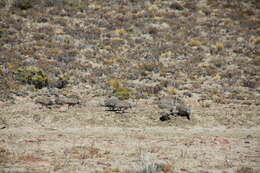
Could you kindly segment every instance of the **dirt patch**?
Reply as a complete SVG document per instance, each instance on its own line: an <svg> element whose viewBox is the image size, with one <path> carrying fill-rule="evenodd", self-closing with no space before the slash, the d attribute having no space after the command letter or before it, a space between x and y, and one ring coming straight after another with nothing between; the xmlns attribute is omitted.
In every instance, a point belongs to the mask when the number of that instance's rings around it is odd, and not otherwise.
<svg viewBox="0 0 260 173"><path fill-rule="evenodd" d="M10 105L1 109L0 114L5 123L5 128L0 130L0 143L1 149L0 153L2 157L0 170L4 172L88 172L115 170L123 172L135 172L147 170L155 172L162 165L170 165L172 172L234 172L247 168L256 172L260 170L260 129L256 127L260 120L257 116L258 108L251 106L237 107L219 105L209 108L204 108L197 105L193 106L192 119L188 120L181 117L174 117L169 121L163 122L159 121L159 110L150 102L145 102L123 114L114 113L94 104L93 100L79 107L72 107L65 110L46 108L29 102Z"/></svg>
<svg viewBox="0 0 260 173"><path fill-rule="evenodd" d="M2 163L1 169L7 172L11 172L15 170L18 172L29 172L49 170L48 172L96 172L94 171L116 168L122 171L136 172L146 168L153 164L171 164L173 172L183 172L184 170L190 172L214 172L218 171L227 172L234 172L243 167L249 167L256 171L260 170L259 163L260 155L260 150L259 146L260 142L259 129L250 129L238 128L234 129L218 128L204 128L194 127L190 129L185 129L170 127L136 128L123 128L116 127L112 128L96 127L74 128L58 129L52 130L44 128L13 128L0 131L1 135L1 147L9 151L12 159L10 164L7 162Z"/></svg>

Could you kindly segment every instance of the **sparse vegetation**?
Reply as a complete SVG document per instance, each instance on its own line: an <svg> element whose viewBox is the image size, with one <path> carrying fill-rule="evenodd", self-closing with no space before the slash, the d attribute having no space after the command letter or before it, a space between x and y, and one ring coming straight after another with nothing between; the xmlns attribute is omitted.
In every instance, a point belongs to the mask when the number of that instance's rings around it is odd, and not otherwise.
<svg viewBox="0 0 260 173"><path fill-rule="evenodd" d="M107 172L127 172L128 168L142 161L141 155L147 156L150 160L147 165L136 166L136 170L142 173L154 170L157 160L167 164L169 168L162 168L160 172L209 172L213 169L247 172L257 169L255 163L255 147L260 135L250 133L251 128L259 130L259 103L260 27L259 1L203 0L178 1L156 0L11 0L0 0L0 117L6 120L4 125L0 124L0 171L14 172L8 168L18 167L23 172L85 172L89 169ZM192 115L190 120L173 115L164 121L160 121L160 110L156 109L155 100L163 96L182 97L191 109ZM230 144L224 140L215 140L220 126L232 132L245 132L237 134L236 141L227 134ZM99 106L108 98L115 98L119 103L110 105L110 111L106 111L107 107ZM91 147L81 147L88 141L95 142ZM73 133L75 128L89 128L90 134L86 129ZM38 131L33 134L23 130L33 131L36 127ZM146 134L149 128L155 128L153 132ZM104 132L96 132L105 125ZM143 133L136 140L139 130ZM207 133L213 126L215 131ZM231 150L225 149L237 145ZM138 146L142 153L138 155ZM115 132L118 127L121 133ZM45 159L39 159L40 155Z"/></svg>
<svg viewBox="0 0 260 173"><path fill-rule="evenodd" d="M114 78L116 73L125 79L148 80L156 81L156 74L160 74L165 80L175 80L181 70L191 80L185 80L185 84L190 84L195 80L206 75L207 80L211 80L221 68L227 69L230 64L239 65L241 70L245 72L246 78L251 78L248 70L256 67L242 66L247 61L237 61L236 56L242 55L251 57L251 66L255 66L258 62L257 49L253 51L251 46L242 46L253 44L256 48L259 41L257 29L248 31L241 26L250 25L242 16L247 15L252 23L257 16L254 6L250 9L248 7L242 10L235 16L236 7L242 8L244 6L227 2L208 2L208 7L203 7L203 13L210 18L204 21L196 20L195 16L199 17L198 6L193 2L165 2L159 1L152 5L148 5L142 2L127 2L121 4L117 2L103 2L95 1L91 2L74 0L64 0L54 1L50 0L42 2L37 0L31 1L24 0L20 1L8 1L8 3L1 1L2 6L16 7L3 12L0 20L5 21L6 25L0 28L0 43L3 52L12 52L16 54L13 58L9 60L10 55L4 53L0 59L5 59L4 64L15 62L20 65L14 68L40 68L45 70L48 80L42 75L34 75L34 81L26 81L40 88L53 82L48 76L54 72L70 72L70 79L74 79L74 83L83 83L95 84L94 88L101 84L96 75L102 74L107 79ZM114 93L120 97L128 98L129 92L132 88L125 89L121 88L114 89ZM226 60L228 52L234 52L232 61ZM27 44L15 44L11 49L8 45L19 40ZM232 76L228 78L222 77L219 82L234 80ZM228 40L220 38L225 37L224 30L230 31ZM92 73L91 78L86 79L83 71ZM221 11L223 6L229 10L224 17ZM5 78L12 79L12 73L5 73ZM95 72L94 64L99 64L99 72ZM33 27L22 27L22 20L29 25ZM136 10L125 10L129 6L135 6ZM101 21L92 20L102 14ZM239 17L242 25L235 24ZM208 50L212 53L212 57L207 57ZM135 74L129 73L134 67L136 71ZM215 9L215 13L209 12L209 8ZM215 15L217 17L213 20L209 17ZM111 66L110 71L107 71L107 65ZM24 79L19 79L22 83L26 83ZM197 26L190 30L190 25ZM242 80L238 85L244 86ZM86 20L82 20L83 16L87 16ZM167 74L163 71L168 67ZM68 86L63 83L61 88ZM107 6L113 8L107 11ZM168 18L175 18L174 22ZM211 68L213 63L216 68ZM190 19L184 20L187 16ZM239 40L239 44L234 44ZM7 88L12 85L6 85ZM11 12L17 16L13 16ZM194 14L192 18L191 12Z"/></svg>
<svg viewBox="0 0 260 173"><path fill-rule="evenodd" d="M14 73L15 75L17 80L25 84L27 84L34 85L36 89L40 89L44 87L48 86L48 80L47 76L44 71L41 70L36 68L18 68Z"/></svg>
<svg viewBox="0 0 260 173"><path fill-rule="evenodd" d="M15 7L16 7L22 10L26 10L33 7L32 1L28 0L14 0L14 2L13 2Z"/></svg>
<svg viewBox="0 0 260 173"><path fill-rule="evenodd" d="M252 43L256 45L260 43L260 36L253 38L252 42L254 42Z"/></svg>
<svg viewBox="0 0 260 173"><path fill-rule="evenodd" d="M125 100L130 98L130 91L126 88L123 86L122 85L120 81L115 79L113 79L108 82L111 87L112 87L113 93L116 97L122 100Z"/></svg>
<svg viewBox="0 0 260 173"><path fill-rule="evenodd" d="M10 158L11 154L7 149L0 147L0 164L2 165L11 161L11 156Z"/></svg>

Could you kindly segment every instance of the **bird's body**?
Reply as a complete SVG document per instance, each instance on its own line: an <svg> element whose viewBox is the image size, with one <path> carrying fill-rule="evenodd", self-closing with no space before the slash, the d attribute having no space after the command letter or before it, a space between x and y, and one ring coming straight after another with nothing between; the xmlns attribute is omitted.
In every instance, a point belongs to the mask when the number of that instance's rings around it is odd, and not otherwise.
<svg viewBox="0 0 260 173"><path fill-rule="evenodd" d="M80 104L80 100L76 97L75 97L69 96L71 97L60 97L56 98L55 102L57 103L55 104L63 105L64 104L68 104L70 106L77 105L75 104Z"/></svg>
<svg viewBox="0 0 260 173"><path fill-rule="evenodd" d="M188 120L189 119L190 119L191 114L191 110L190 109L185 103L182 99L176 96L167 96L160 98L154 103L157 103L158 107L163 110L162 114L165 115L165 114L169 115L186 116Z"/></svg>
<svg viewBox="0 0 260 173"><path fill-rule="evenodd" d="M113 98L109 98L105 100L104 101L104 107L107 107L110 111L121 112L123 113L126 110L132 107L131 104L126 101L120 100L117 98L115 97L111 97Z"/></svg>
<svg viewBox="0 0 260 173"><path fill-rule="evenodd" d="M179 105L176 107L177 113L177 115L187 117L188 120L190 120L191 116L191 112L190 108L185 105Z"/></svg>

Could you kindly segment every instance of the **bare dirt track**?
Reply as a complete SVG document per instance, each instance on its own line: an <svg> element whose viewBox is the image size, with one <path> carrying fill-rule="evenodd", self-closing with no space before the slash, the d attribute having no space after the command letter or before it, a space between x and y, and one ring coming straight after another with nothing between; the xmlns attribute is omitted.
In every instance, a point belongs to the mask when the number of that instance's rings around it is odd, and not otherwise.
<svg viewBox="0 0 260 173"><path fill-rule="evenodd" d="M122 172L125 170L136 172L146 168L155 163L168 164L172 166L173 172L235 172L243 167L247 167L252 170L259 171L259 153L259 142L260 133L259 129L247 129L201 128L183 129L170 127L166 128L119 128L88 127L84 128L74 128L50 130L50 129L15 128L1 131L1 148L15 154L10 156L10 162L2 165L1 168L4 172L93 172L100 170L111 168L119 168Z"/></svg>
<svg viewBox="0 0 260 173"><path fill-rule="evenodd" d="M5 128L0 130L0 152L1 156L0 163L2 172L72 172L129 172L140 173L170 172L247 172L260 172L260 135L258 112L257 107L251 106L242 107L245 111L239 114L239 108L235 109L225 106L207 108L203 108L199 106L193 106L193 117L190 121L180 117L174 118L167 122L160 122L155 105L139 106L125 114L119 114L104 111L101 107L95 106L95 100L83 106L66 109L47 109L31 103L23 103L7 106L1 109L1 115L4 119ZM252 118L242 120L245 115ZM156 168L162 164L162 169ZM232 118L232 113L237 119Z"/></svg>

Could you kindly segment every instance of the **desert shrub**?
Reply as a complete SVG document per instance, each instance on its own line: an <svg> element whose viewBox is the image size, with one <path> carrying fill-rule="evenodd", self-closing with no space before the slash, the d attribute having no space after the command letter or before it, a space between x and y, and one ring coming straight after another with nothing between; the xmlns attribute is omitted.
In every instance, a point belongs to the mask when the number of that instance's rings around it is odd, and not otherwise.
<svg viewBox="0 0 260 173"><path fill-rule="evenodd" d="M242 82L244 87L252 88L256 88L257 86L257 79L244 79Z"/></svg>
<svg viewBox="0 0 260 173"><path fill-rule="evenodd" d="M11 154L7 149L0 147L0 164L5 164L11 161L11 156L10 158ZM1 119L0 119L1 121L3 120Z"/></svg>
<svg viewBox="0 0 260 173"><path fill-rule="evenodd" d="M19 89L19 84L9 76L8 75L3 73L4 72L0 72L0 90L3 91L8 90L12 89L10 90L15 90Z"/></svg>
<svg viewBox="0 0 260 173"><path fill-rule="evenodd" d="M109 85L113 88L113 94L118 98L122 100L125 100L130 98L130 91L126 88L122 86L121 82L115 79L113 79L109 81Z"/></svg>
<svg viewBox="0 0 260 173"><path fill-rule="evenodd" d="M240 173L254 173L254 172L253 168L249 167L243 167L239 169L235 172Z"/></svg>
<svg viewBox="0 0 260 173"><path fill-rule="evenodd" d="M80 4L78 0L45 0L44 5L48 7L57 6L63 6L67 5L72 6L78 6Z"/></svg>
<svg viewBox="0 0 260 173"><path fill-rule="evenodd" d="M128 89L123 87L118 87L120 88L114 88L113 90L113 94L118 98L122 100L126 100L130 98L130 93Z"/></svg>
<svg viewBox="0 0 260 173"><path fill-rule="evenodd" d="M181 6L178 2L175 2L171 3L169 7L172 9L181 10L183 10L184 9L182 5Z"/></svg>
<svg viewBox="0 0 260 173"><path fill-rule="evenodd" d="M218 51L222 51L224 48L224 47L223 43L219 42L218 41L215 45L215 49Z"/></svg>
<svg viewBox="0 0 260 173"><path fill-rule="evenodd" d="M210 63L219 68L220 67L221 67L226 64L227 61L226 60L224 57L214 57L210 59Z"/></svg>
<svg viewBox="0 0 260 173"><path fill-rule="evenodd" d="M172 95L176 95L177 93L177 89L172 87L168 87L163 89L169 94Z"/></svg>
<svg viewBox="0 0 260 173"><path fill-rule="evenodd" d="M146 71L150 72L155 71L153 72L158 72L160 68L160 65L157 63L152 62L149 62L145 63L139 65L139 70L142 71Z"/></svg>
<svg viewBox="0 0 260 173"><path fill-rule="evenodd" d="M47 76L44 71L41 70L37 68L18 68L14 73L17 81L18 80L24 84L28 84L33 85L36 87L34 88L40 89L47 86L48 84L48 80Z"/></svg>
<svg viewBox="0 0 260 173"><path fill-rule="evenodd" d="M191 39L188 43L189 46L199 46L208 44L208 40L202 39Z"/></svg>
<svg viewBox="0 0 260 173"><path fill-rule="evenodd" d="M77 54L77 52L75 51L69 51L65 52L66 54L62 56L59 56L55 59L58 60L60 62L70 63L75 60L75 58Z"/></svg>
<svg viewBox="0 0 260 173"><path fill-rule="evenodd" d="M260 43L260 36L258 36L252 39L252 43L256 45Z"/></svg>
<svg viewBox="0 0 260 173"><path fill-rule="evenodd" d="M192 1L187 1L186 3L185 1L184 7L192 11L193 11L197 10L197 3Z"/></svg>
<svg viewBox="0 0 260 173"><path fill-rule="evenodd" d="M121 85L119 81L115 79L113 79L109 81L109 85L114 88L118 88L122 86Z"/></svg>
<svg viewBox="0 0 260 173"><path fill-rule="evenodd" d="M58 6L62 6L66 3L65 2L64 0L45 0L44 5L47 7Z"/></svg>
<svg viewBox="0 0 260 173"><path fill-rule="evenodd" d="M6 34L7 36L7 31L4 29L0 29L0 39L4 37Z"/></svg>
<svg viewBox="0 0 260 173"><path fill-rule="evenodd" d="M167 164L159 163L149 163L151 164L146 164L142 165L142 168L141 169L136 171L136 173L155 173L159 172L166 173L173 173L172 169L173 169L171 165Z"/></svg>
<svg viewBox="0 0 260 173"><path fill-rule="evenodd" d="M122 62L123 59L119 57L113 57L115 58L110 58L104 59L104 63L110 65Z"/></svg>
<svg viewBox="0 0 260 173"><path fill-rule="evenodd" d="M199 40L193 39L189 41L188 45L191 46L200 46L201 44L201 42Z"/></svg>
<svg viewBox="0 0 260 173"><path fill-rule="evenodd" d="M33 5L31 1L29 0L17 0L14 2L14 6L17 8L21 9L22 10L26 10L33 7Z"/></svg>
<svg viewBox="0 0 260 173"><path fill-rule="evenodd" d="M251 61L252 63L253 64L260 65L260 56L256 55L254 56L253 56Z"/></svg>
<svg viewBox="0 0 260 173"><path fill-rule="evenodd" d="M225 47L224 47L223 43L219 42L214 43L216 44L211 45L211 46L210 50L212 54L217 53L223 51Z"/></svg>
<svg viewBox="0 0 260 173"><path fill-rule="evenodd" d="M152 85L142 86L139 90L141 91L139 92L146 93L149 95L155 95L159 93L162 89L162 87L158 84L156 85Z"/></svg>
<svg viewBox="0 0 260 173"><path fill-rule="evenodd" d="M53 88L57 88L61 89L66 87L69 82L69 78L68 75L64 75L60 74L61 75L56 74L58 75L54 75L50 77L48 77L48 87Z"/></svg>
<svg viewBox="0 0 260 173"><path fill-rule="evenodd" d="M0 0L0 8L4 8L6 6L6 2L4 0Z"/></svg>

